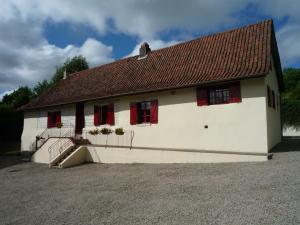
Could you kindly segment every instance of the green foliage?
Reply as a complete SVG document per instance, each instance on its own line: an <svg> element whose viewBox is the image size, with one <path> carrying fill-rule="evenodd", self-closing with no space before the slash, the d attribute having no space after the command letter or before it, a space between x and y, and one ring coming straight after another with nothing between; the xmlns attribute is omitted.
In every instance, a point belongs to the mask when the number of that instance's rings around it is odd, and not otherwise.
<svg viewBox="0 0 300 225"><path fill-rule="evenodd" d="M33 89L34 95L36 97L40 95L47 90L48 90L49 87L50 89L50 84L47 80L43 80L43 81L37 83L39 84L35 85Z"/></svg>
<svg viewBox="0 0 300 225"><path fill-rule="evenodd" d="M84 70L89 68L88 64L84 56L76 56L71 59L68 58L63 65L63 66L57 68L55 73L53 77L52 76L51 84L54 85L58 83L58 81L62 79L63 77L64 72L65 70L67 74L71 74L76 72Z"/></svg>
<svg viewBox="0 0 300 225"><path fill-rule="evenodd" d="M88 133L92 135L96 135L100 134L100 132L97 128L93 130L90 130Z"/></svg>
<svg viewBox="0 0 300 225"><path fill-rule="evenodd" d="M0 129L0 141L6 141L17 140L19 141L20 139L23 127L23 117L22 112L17 111L9 104L2 104L4 103L0 104L0 127L3 129Z"/></svg>
<svg viewBox="0 0 300 225"><path fill-rule="evenodd" d="M291 126L296 128L300 128L300 69L290 68L288 68L283 71L283 74L285 89L284 93L282 93L282 115L283 125L286 126Z"/></svg>
<svg viewBox="0 0 300 225"><path fill-rule="evenodd" d="M84 56L76 56L70 59L69 57L66 61L65 61L63 65L57 68L56 71L50 81L45 80L41 82L40 82L33 88L35 96L39 96L40 95L50 88L54 86L62 79L63 79L64 72L66 71L67 74L70 74L84 70L89 68L88 64Z"/></svg>
<svg viewBox="0 0 300 225"><path fill-rule="evenodd" d="M115 134L118 135L124 135L125 132L124 132L123 128L116 128L115 130Z"/></svg>
<svg viewBox="0 0 300 225"><path fill-rule="evenodd" d="M5 95L2 100L2 104L4 104L13 108L17 108L28 103L32 97L33 95L33 93L30 88L26 87L21 87L12 93L8 95Z"/></svg>
<svg viewBox="0 0 300 225"><path fill-rule="evenodd" d="M107 135L112 133L112 130L109 128L103 128L99 131L104 135Z"/></svg>
<svg viewBox="0 0 300 225"><path fill-rule="evenodd" d="M0 129L0 141L18 140L19 142L23 127L23 116L22 112L16 111L15 109L22 106L26 104L34 97L38 97L47 90L52 87L56 85L63 77L64 71L66 70L68 74L69 74L83 70L88 69L88 64L83 56L76 56L71 59L67 59L62 66L57 68L55 73L50 81L44 80L36 84L32 90L27 87L21 87L9 95L5 95L0 103Z"/></svg>

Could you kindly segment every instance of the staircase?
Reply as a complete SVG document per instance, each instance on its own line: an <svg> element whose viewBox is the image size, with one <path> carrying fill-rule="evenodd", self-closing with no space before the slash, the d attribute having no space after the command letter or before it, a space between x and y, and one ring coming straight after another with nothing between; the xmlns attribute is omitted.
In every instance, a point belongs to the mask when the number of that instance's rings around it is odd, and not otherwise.
<svg viewBox="0 0 300 225"><path fill-rule="evenodd" d="M83 145L91 144L90 143L88 139L78 138L72 137L74 138L68 138L68 140L58 139L54 144L50 146L49 150L49 155L50 159L49 162L49 167L63 168L62 167L63 163L65 163L71 156L71 155Z"/></svg>

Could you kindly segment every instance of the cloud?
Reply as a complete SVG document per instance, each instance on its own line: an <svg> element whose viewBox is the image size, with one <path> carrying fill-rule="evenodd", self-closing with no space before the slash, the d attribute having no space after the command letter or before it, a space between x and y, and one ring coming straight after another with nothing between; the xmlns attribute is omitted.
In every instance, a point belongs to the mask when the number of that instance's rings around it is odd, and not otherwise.
<svg viewBox="0 0 300 225"><path fill-rule="evenodd" d="M279 30L277 34L278 40L277 40L281 57L281 58L283 65L292 65L295 63L300 61L300 41L299 43L300 37L300 25L296 24L292 24L287 26L286 26Z"/></svg>
<svg viewBox="0 0 300 225"><path fill-rule="evenodd" d="M4 91L14 89L20 86L27 85L31 86L39 81L43 79L49 79L54 73L56 68L61 65L68 57L72 57L76 55L84 55L91 67L101 64L107 63L112 61L112 46L107 46L97 40L89 38L80 46L69 45L64 48L60 48L54 45L49 44L47 40L43 36L43 32L41 23L30 20L15 19L0 20L0 44L0 93Z"/></svg>
<svg viewBox="0 0 300 225"><path fill-rule="evenodd" d="M139 0L113 0L109 1L89 0L84 1L80 0L47 0L43 1L35 0L12 0L8 3L4 3L3 12L3 17L7 18L11 18L17 11L22 19L26 20L33 18L42 21L49 19L55 22L68 22L87 25L92 27L101 34L105 34L109 30L113 29L108 21L113 21L115 31L121 32L141 38L157 38L158 33L164 31L171 29L182 29L186 30L203 29L214 29L221 25L238 21L233 15L233 13L247 7L248 0L227 0L225 5L223 0L190 0L188 3L181 0L147 0L143 1Z"/></svg>
<svg viewBox="0 0 300 225"><path fill-rule="evenodd" d="M98 40L89 38L80 46L68 45L64 49L49 43L44 36L44 24L48 21L55 23L67 22L72 25L82 25L93 29L99 34L104 36L112 32L125 34L137 39L137 44L129 55L137 55L141 41L148 41L152 49L162 48L178 42L179 36L183 33L190 37L195 32L202 33L223 30L241 23L250 17L253 22L256 18L271 17L278 19L285 19L285 23L279 30L277 34L281 57L285 67L299 60L299 38L300 16L299 12L300 0L189 0L188 2L180 0L112 0L108 1L90 0L43 0L12 0L1 2L0 13L0 92L13 89L22 85L32 85L40 80L49 78L54 72L56 67L62 64L65 58L80 54L86 57L90 65L94 66L112 61L113 46L107 46ZM246 12L249 5L254 5L257 11L255 15L245 16L240 12ZM162 35L175 30L178 34L167 41L162 41Z"/></svg>

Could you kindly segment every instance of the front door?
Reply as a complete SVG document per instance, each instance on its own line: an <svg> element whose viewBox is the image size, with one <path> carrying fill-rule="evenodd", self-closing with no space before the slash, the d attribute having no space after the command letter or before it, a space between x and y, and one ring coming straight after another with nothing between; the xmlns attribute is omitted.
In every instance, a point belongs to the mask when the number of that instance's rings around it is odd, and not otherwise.
<svg viewBox="0 0 300 225"><path fill-rule="evenodd" d="M84 116L84 103L77 103L76 106L76 115L75 132L77 134L82 134L82 129L83 129L85 125Z"/></svg>

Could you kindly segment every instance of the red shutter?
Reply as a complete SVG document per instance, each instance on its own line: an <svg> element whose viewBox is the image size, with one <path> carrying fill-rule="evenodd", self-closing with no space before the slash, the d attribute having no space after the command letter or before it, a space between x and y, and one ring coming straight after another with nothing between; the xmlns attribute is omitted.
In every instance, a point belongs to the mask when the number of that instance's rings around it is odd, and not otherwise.
<svg viewBox="0 0 300 225"><path fill-rule="evenodd" d="M196 93L197 91L197 105L200 106L208 105L208 89L206 88L197 88Z"/></svg>
<svg viewBox="0 0 300 225"><path fill-rule="evenodd" d="M94 106L94 125L97 126L99 125L99 106Z"/></svg>
<svg viewBox="0 0 300 225"><path fill-rule="evenodd" d="M56 113L56 126L61 123L61 112L59 111L57 112Z"/></svg>
<svg viewBox="0 0 300 225"><path fill-rule="evenodd" d="M135 103L131 103L130 106L130 124L133 125L137 124L137 104Z"/></svg>
<svg viewBox="0 0 300 225"><path fill-rule="evenodd" d="M150 122L154 124L157 124L158 122L158 100L152 100L151 103L150 118Z"/></svg>
<svg viewBox="0 0 300 225"><path fill-rule="evenodd" d="M240 83L238 82L236 83L230 84L229 89L229 102L232 103L237 103L241 102L241 98Z"/></svg>
<svg viewBox="0 0 300 225"><path fill-rule="evenodd" d="M108 111L107 120L108 120L107 122L108 124L113 125L115 124L114 111L114 104L110 104L109 106L108 104Z"/></svg>
<svg viewBox="0 0 300 225"><path fill-rule="evenodd" d="M47 120L47 128L51 128L52 127L51 122L51 114L53 113L49 112L48 111Z"/></svg>

